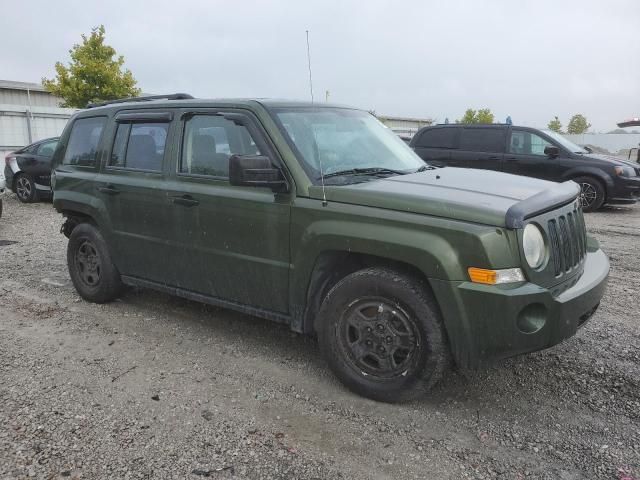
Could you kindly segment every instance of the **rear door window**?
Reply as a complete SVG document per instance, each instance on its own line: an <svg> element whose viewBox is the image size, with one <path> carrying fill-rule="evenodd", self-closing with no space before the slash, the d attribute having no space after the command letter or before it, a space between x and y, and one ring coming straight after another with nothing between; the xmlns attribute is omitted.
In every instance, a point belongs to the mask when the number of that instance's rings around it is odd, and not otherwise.
<svg viewBox="0 0 640 480"><path fill-rule="evenodd" d="M68 165L91 166L95 166L98 148L106 120L106 117L79 118L74 122L62 163Z"/></svg>
<svg viewBox="0 0 640 480"><path fill-rule="evenodd" d="M504 151L505 141L505 134L503 129L495 128L463 128L460 140L460 150L476 152L501 153Z"/></svg>
<svg viewBox="0 0 640 480"><path fill-rule="evenodd" d="M110 160L108 166L139 170L154 171L161 171L169 123L118 123L116 134Z"/></svg>
<svg viewBox="0 0 640 480"><path fill-rule="evenodd" d="M435 128L424 131L417 140L416 147L433 148L443 148L450 149L455 147L456 128Z"/></svg>

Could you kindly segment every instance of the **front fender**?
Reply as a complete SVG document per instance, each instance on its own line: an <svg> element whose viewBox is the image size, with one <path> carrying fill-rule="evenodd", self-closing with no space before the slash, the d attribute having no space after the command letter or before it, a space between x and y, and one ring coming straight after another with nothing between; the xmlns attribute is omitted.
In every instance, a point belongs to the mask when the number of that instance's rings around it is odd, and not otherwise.
<svg viewBox="0 0 640 480"><path fill-rule="evenodd" d="M602 170L595 167L581 166L572 168L563 173L562 181L571 180L578 177L585 176L589 176L594 177L602 181L605 186L607 190L613 188L613 179Z"/></svg>
<svg viewBox="0 0 640 480"><path fill-rule="evenodd" d="M339 252L365 254L410 265L418 269L430 283L433 278L447 281L458 280L467 280L467 268L471 266L498 268L507 268L520 265L519 252L515 231L484 225L455 221L441 218L353 205L346 206L332 202L325 207L318 207L320 202L309 199L297 199L292 214L291 248L293 265L290 281L290 310L292 314L292 327L297 330L302 328L308 295L311 277L318 258L325 252Z"/></svg>

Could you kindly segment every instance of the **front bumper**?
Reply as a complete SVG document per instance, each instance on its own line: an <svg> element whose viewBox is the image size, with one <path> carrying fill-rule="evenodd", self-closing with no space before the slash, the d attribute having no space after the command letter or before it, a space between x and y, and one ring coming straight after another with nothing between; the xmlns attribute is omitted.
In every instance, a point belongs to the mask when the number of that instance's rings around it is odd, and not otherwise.
<svg viewBox="0 0 640 480"><path fill-rule="evenodd" d="M639 200L640 200L640 177L617 177L613 187L608 193L608 195L606 203L611 204L632 204Z"/></svg>
<svg viewBox="0 0 640 480"><path fill-rule="evenodd" d="M582 275L572 287L555 296L547 289L531 283L493 286L466 282L433 281L432 285L441 307L454 356L460 366L473 367L489 360L504 358L548 348L574 335L596 310L604 293L609 270L609 261L601 250L587 253Z"/></svg>

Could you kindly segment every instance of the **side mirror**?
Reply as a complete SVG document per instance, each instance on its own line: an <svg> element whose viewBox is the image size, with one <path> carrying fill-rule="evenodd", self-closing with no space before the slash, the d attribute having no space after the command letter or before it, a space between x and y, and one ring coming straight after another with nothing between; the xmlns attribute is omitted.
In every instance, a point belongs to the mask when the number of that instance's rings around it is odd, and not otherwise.
<svg viewBox="0 0 640 480"><path fill-rule="evenodd" d="M274 167L268 157L259 155L240 155L234 154L229 159L229 181L231 185L237 186L267 187L276 190L287 190L287 183L280 169Z"/></svg>
<svg viewBox="0 0 640 480"><path fill-rule="evenodd" d="M559 156L560 152L559 148L557 146L553 146L549 145L550 146L546 146L544 150L544 154L552 158L555 158Z"/></svg>
<svg viewBox="0 0 640 480"><path fill-rule="evenodd" d="M582 148L588 153L593 153L593 149L592 149L588 146L583 146Z"/></svg>

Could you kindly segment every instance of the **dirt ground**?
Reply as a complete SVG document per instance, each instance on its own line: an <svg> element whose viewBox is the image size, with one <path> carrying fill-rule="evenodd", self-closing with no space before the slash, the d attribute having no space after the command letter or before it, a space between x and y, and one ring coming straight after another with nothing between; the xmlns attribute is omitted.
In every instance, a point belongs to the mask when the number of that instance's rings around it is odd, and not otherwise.
<svg viewBox="0 0 640 480"><path fill-rule="evenodd" d="M640 479L640 206L610 209L587 215L588 230L600 240L612 265L609 288L598 312L575 337L547 351L505 361L477 372L454 372L427 398L410 404L390 405L373 402L346 391L327 370L314 340L291 333L285 326L149 291L129 290L121 300L102 306L81 301L70 283L66 267L66 238L58 232L62 221L49 202L23 205L9 195L0 224L0 478L87 479L154 478L410 479Z"/></svg>

